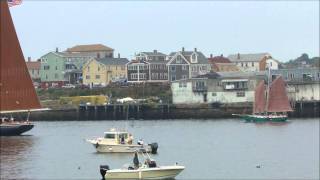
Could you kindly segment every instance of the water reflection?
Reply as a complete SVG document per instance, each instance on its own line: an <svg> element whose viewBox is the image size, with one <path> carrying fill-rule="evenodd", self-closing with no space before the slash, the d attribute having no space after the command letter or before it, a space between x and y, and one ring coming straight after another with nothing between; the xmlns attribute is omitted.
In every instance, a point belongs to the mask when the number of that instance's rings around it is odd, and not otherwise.
<svg viewBox="0 0 320 180"><path fill-rule="evenodd" d="M30 159L29 155L31 154L32 148L34 144L35 138L32 136L16 136L14 137L0 137L0 143L1 141L0 150L0 160L1 158L0 165L0 170L1 174L0 177L2 179L6 179L14 177L19 177L25 169L26 165L27 162L28 164L28 159Z"/></svg>

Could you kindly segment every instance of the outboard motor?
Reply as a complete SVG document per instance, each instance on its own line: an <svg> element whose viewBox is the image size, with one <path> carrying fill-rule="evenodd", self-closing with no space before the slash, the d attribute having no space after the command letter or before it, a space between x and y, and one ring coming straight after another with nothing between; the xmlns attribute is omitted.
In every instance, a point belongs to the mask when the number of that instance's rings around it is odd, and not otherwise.
<svg viewBox="0 0 320 180"><path fill-rule="evenodd" d="M148 144L151 148L151 153L153 154L157 154L158 144L156 143L150 143L152 144Z"/></svg>
<svg viewBox="0 0 320 180"><path fill-rule="evenodd" d="M109 166L107 165L100 165L100 173L102 176L102 180L105 180L105 175L108 170L109 170Z"/></svg>

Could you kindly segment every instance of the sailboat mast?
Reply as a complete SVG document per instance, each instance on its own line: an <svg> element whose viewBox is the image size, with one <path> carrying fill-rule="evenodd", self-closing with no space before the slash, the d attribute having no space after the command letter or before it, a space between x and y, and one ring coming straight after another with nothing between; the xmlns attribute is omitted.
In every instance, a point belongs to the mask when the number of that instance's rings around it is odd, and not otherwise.
<svg viewBox="0 0 320 180"><path fill-rule="evenodd" d="M267 111L269 103L269 98L270 84L270 77L271 71L270 73L271 70L269 65L266 61L266 65L268 69L267 82L267 89L266 100L265 113L267 114L268 111Z"/></svg>

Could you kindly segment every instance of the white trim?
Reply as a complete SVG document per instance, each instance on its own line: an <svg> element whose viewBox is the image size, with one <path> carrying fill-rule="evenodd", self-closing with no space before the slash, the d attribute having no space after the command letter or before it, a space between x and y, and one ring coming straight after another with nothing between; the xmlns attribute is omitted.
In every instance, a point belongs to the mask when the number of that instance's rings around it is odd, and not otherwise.
<svg viewBox="0 0 320 180"><path fill-rule="evenodd" d="M5 111L0 111L0 114L13 113L28 112L44 111L48 111L52 109L49 108L43 108L39 109L33 109L19 110Z"/></svg>
<svg viewBox="0 0 320 180"><path fill-rule="evenodd" d="M188 63L190 66L190 64L186 58L179 52L177 52L171 59L167 64L167 65L171 65L172 61L174 61L178 55L182 56L183 59L186 63L187 61L187 65Z"/></svg>

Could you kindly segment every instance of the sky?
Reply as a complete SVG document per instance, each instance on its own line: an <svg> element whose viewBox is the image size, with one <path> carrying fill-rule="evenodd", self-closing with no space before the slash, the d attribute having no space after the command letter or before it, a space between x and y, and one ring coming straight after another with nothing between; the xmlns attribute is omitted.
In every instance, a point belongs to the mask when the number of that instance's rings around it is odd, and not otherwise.
<svg viewBox="0 0 320 180"><path fill-rule="evenodd" d="M240 53L255 53L268 52L276 59L283 62L297 57L304 53L308 53L310 57L319 56L319 1L226 1L139 1L78 1L74 0L64 1L46 1L24 0L22 5L10 8L16 29L25 57L30 57L37 59L58 47L62 51L77 44L93 44L100 43L115 49L115 54L120 53L121 57L132 59L135 53L142 51L153 51L154 49L167 54L174 51L179 51L183 46L187 51L196 48L207 56L214 55L225 55Z"/></svg>

